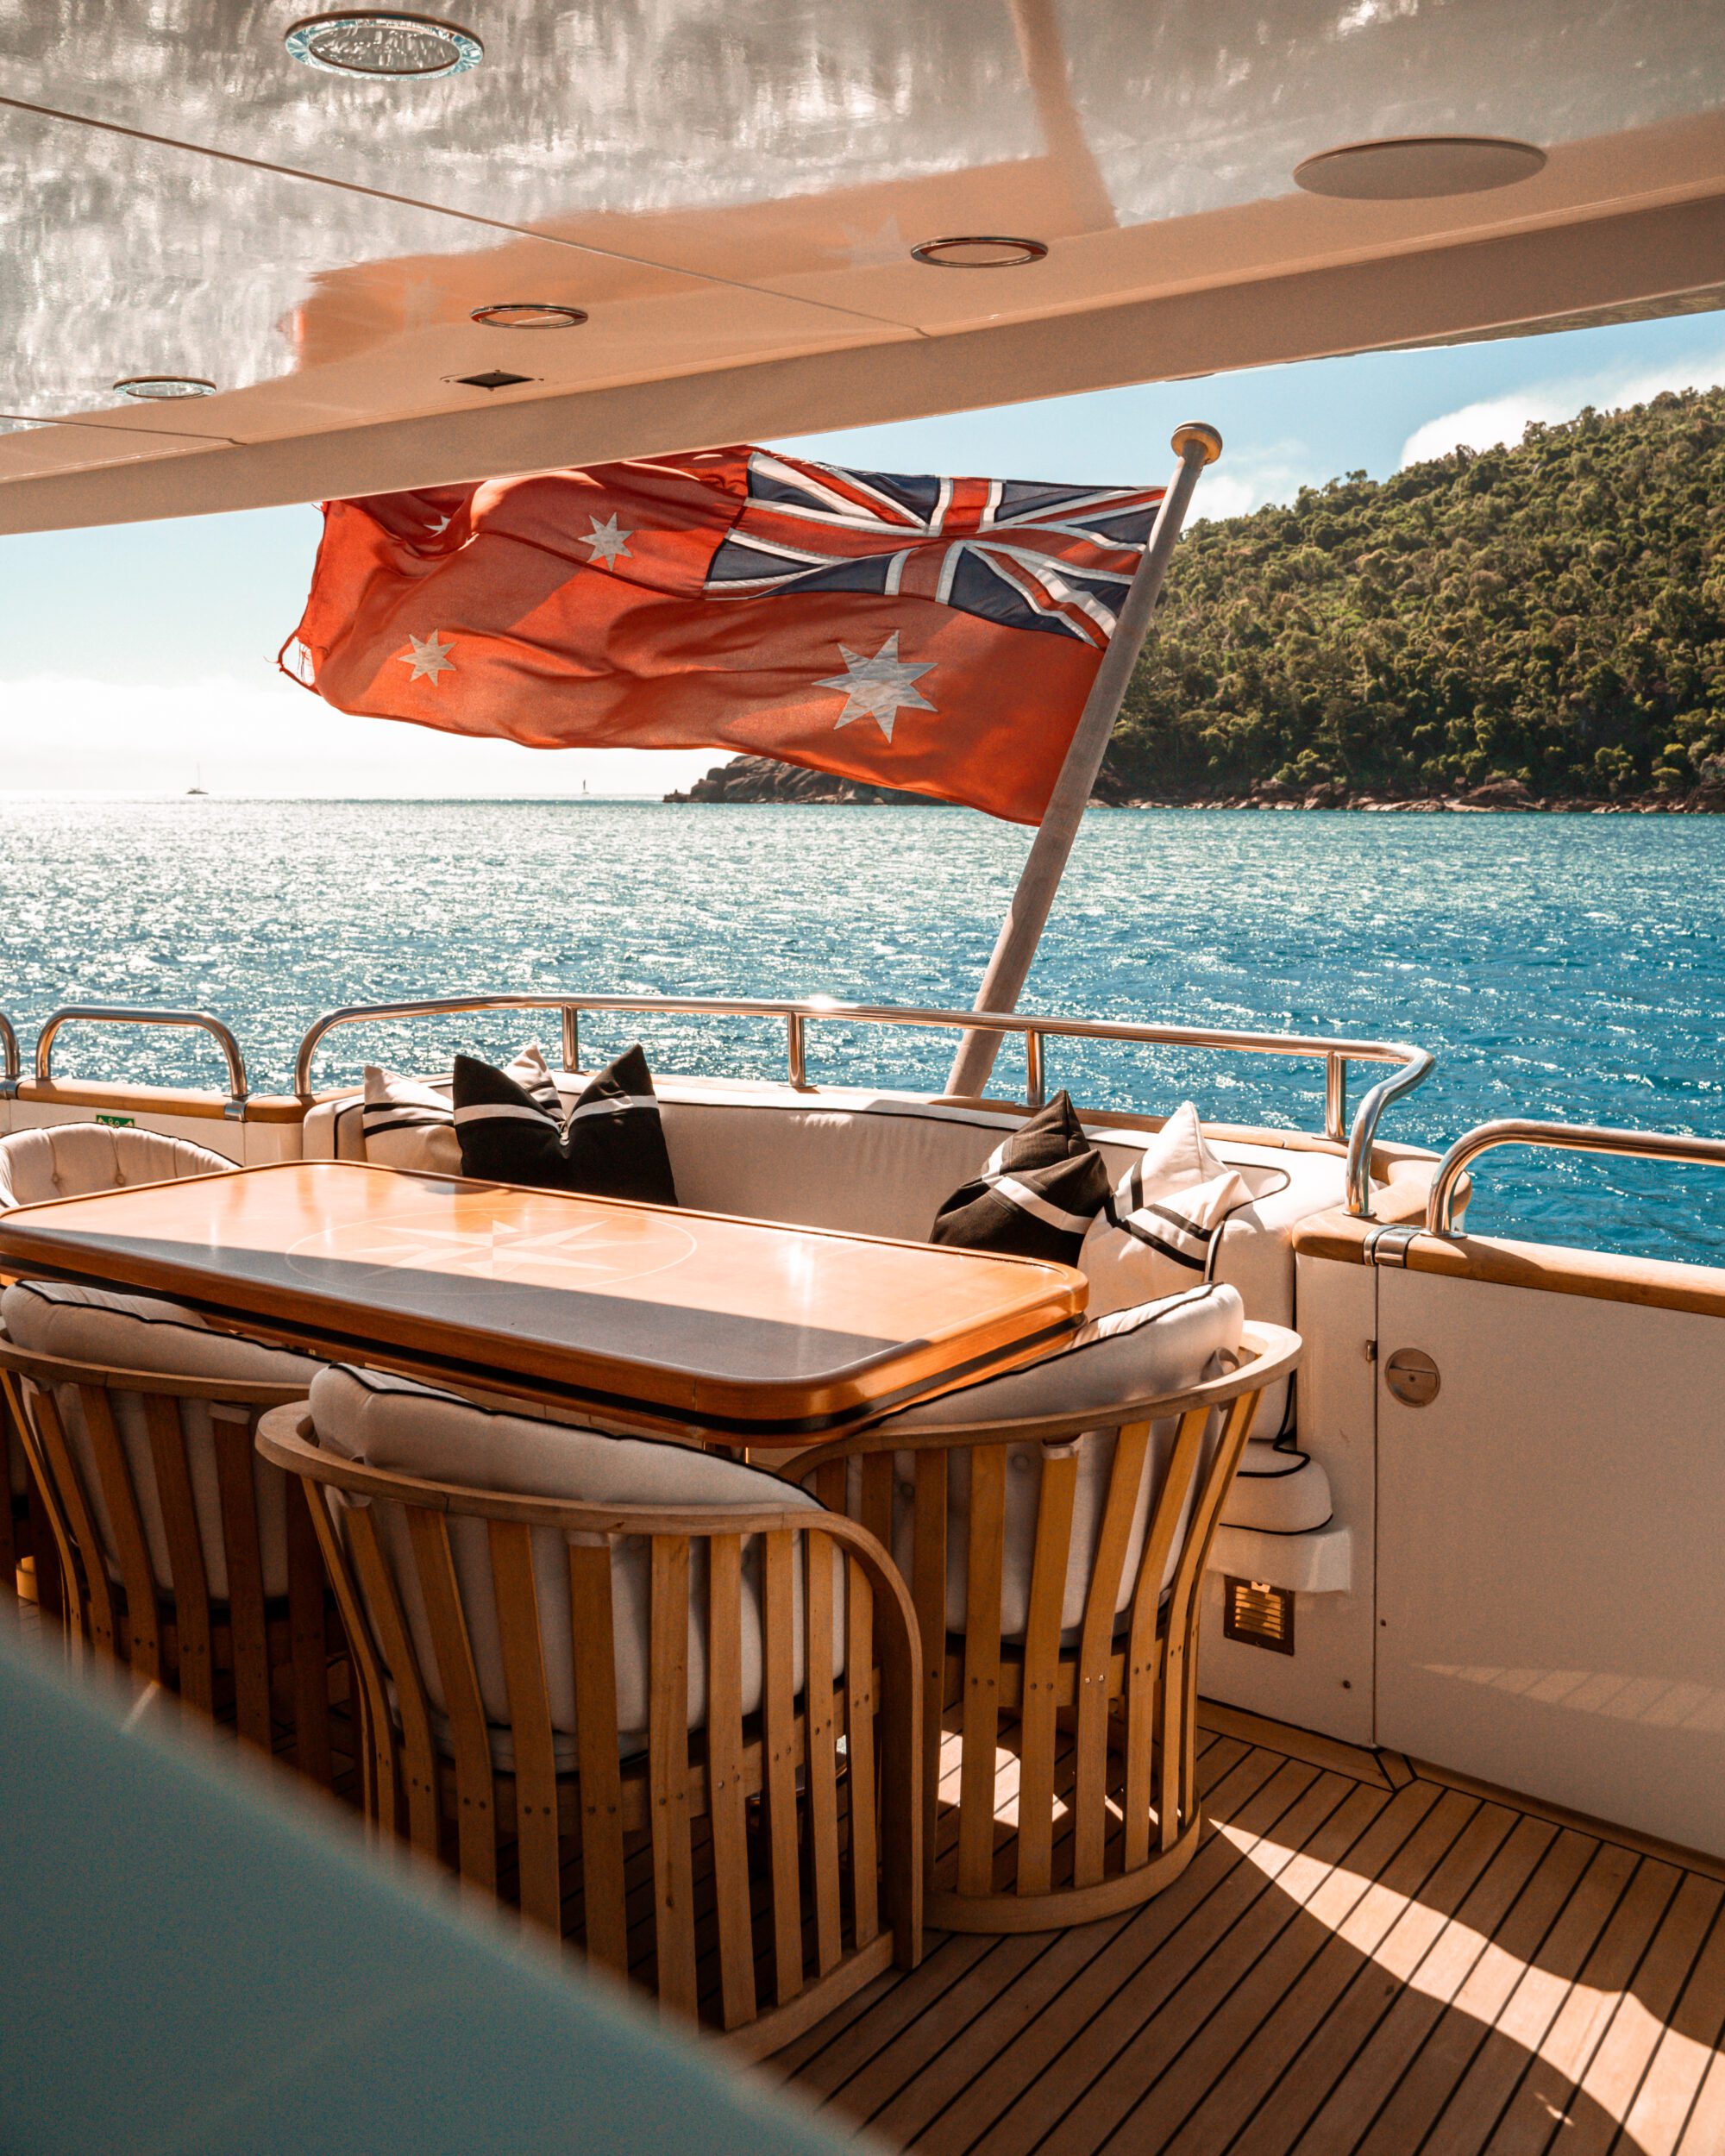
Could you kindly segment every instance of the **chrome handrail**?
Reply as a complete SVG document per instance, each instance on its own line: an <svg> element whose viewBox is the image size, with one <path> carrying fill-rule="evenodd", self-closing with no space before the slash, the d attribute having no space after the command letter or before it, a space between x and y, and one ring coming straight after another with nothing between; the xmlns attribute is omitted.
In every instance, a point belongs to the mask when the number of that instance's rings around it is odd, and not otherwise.
<svg viewBox="0 0 1725 2156"><path fill-rule="evenodd" d="M807 1028L815 1021L983 1031L1021 1036L1026 1043L1028 1106L1039 1107L1044 1099L1044 1040L1074 1038L1326 1059L1326 1137L1347 1144L1347 1209L1357 1217L1370 1218L1370 1156L1383 1110L1423 1082L1435 1065L1429 1051L1403 1044L1006 1013L844 1003L822 997L800 1001L635 995L467 995L341 1009L322 1015L305 1033L296 1056L293 1089L303 1100L312 1098L311 1070L317 1047L337 1028L361 1023L503 1010L555 1010L561 1014L564 1068L579 1067L579 1022L581 1012L633 1012L778 1018L785 1024L789 1082L806 1090ZM1350 1130L1346 1124L1346 1065L1351 1061L1396 1063L1401 1068L1364 1094Z"/></svg>
<svg viewBox="0 0 1725 2156"><path fill-rule="evenodd" d="M1427 1232L1453 1235L1454 1201L1458 1187L1469 1163L1496 1147L1515 1145L1725 1167L1725 1140L1600 1126L1589 1126L1505 1118L1477 1126L1456 1140L1444 1155L1434 1176L1428 1198Z"/></svg>
<svg viewBox="0 0 1725 2156"><path fill-rule="evenodd" d="M249 1090L242 1055L235 1035L223 1021L203 1012L91 1005L65 1006L51 1013L42 1023L35 1049L35 1078L41 1081L51 1080L52 1046L60 1031L69 1023L188 1027L205 1031L216 1039L226 1059L229 1085L226 1113L242 1118Z"/></svg>

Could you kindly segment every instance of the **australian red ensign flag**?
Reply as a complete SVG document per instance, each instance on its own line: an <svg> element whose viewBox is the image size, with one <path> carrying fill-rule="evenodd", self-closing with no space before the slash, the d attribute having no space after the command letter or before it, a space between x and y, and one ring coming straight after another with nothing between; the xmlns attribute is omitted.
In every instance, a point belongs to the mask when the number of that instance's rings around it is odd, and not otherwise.
<svg viewBox="0 0 1725 2156"><path fill-rule="evenodd" d="M283 654L287 671L342 711L545 747L729 748L970 805L1023 823L1040 819L1164 491L852 472L743 446L487 482L331 503L304 618Z"/></svg>

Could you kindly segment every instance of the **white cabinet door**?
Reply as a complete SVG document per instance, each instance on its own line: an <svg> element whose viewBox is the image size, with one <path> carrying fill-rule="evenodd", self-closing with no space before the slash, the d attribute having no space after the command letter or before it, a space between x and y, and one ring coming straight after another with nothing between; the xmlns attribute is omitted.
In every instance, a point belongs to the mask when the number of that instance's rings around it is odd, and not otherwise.
<svg viewBox="0 0 1725 2156"><path fill-rule="evenodd" d="M1725 1319L1395 1269L1379 1274L1377 1731L1380 1743L1527 1794L1714 1853L1725 1853ZM1389 1359L1399 1348L1423 1349L1438 1364L1441 1390L1428 1406L1408 1406L1394 1398L1384 1378Z"/></svg>

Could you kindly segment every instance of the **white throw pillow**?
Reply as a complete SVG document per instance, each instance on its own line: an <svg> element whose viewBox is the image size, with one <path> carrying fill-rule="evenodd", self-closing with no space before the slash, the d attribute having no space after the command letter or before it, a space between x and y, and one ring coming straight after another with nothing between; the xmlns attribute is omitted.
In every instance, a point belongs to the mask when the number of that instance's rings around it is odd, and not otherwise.
<svg viewBox="0 0 1725 2156"><path fill-rule="evenodd" d="M456 1176L462 1175L461 1151L455 1132L450 1079L427 1081L408 1077L379 1066L365 1066L361 1116L366 1159L379 1164ZM507 1075L548 1112L561 1119L556 1082L536 1042L524 1047L505 1069Z"/></svg>
<svg viewBox="0 0 1725 2156"><path fill-rule="evenodd" d="M1061 1626L1069 1637L1082 1622L1117 1446L1115 1413L1125 1401L1165 1396L1232 1369L1241 1339L1245 1310L1236 1290L1220 1283L1107 1315L1083 1326L1070 1347L1038 1362L922 1403L877 1426L881 1432L911 1432L975 1422L1010 1423L1076 1413L1095 1414L1100 1426L1076 1439L1079 1465ZM1044 1447L1033 1440L1008 1445L1001 1609L1002 1638L1022 1639L1027 1621ZM946 1626L954 1633L965 1630L970 1476L969 1451L950 1454L948 1491ZM1117 1614L1132 1601L1144 1540L1178 1432L1176 1417L1153 1423L1116 1604ZM894 1453L894 1551L902 1574L912 1577L915 1454ZM1183 1509L1162 1585L1170 1579L1182 1545L1190 1503ZM852 1499L860 1489L860 1463L852 1462Z"/></svg>
<svg viewBox="0 0 1725 2156"><path fill-rule="evenodd" d="M1157 1300L1213 1275L1218 1244L1228 1219L1251 1204L1251 1194L1239 1173L1216 1156L1203 1137L1195 1105L1183 1102L1116 1184L1108 1208L1092 1225L1078 1263L1088 1274L1093 1269L1143 1300Z"/></svg>
<svg viewBox="0 0 1725 2156"><path fill-rule="evenodd" d="M624 1438L498 1413L385 1373L339 1366L322 1371L310 1389L317 1443L330 1453L379 1469L476 1489L617 1506L781 1507L821 1514L815 1499L776 1476L703 1450L671 1442ZM651 1565L646 1539L634 1536L612 1541L612 1570L618 1726L625 1753L644 1746L648 1720ZM576 1721L567 1545L564 1536L548 1529L533 1532L534 1564L547 1678L560 1765L574 1764ZM450 1541L486 1714L499 1731L511 1720L485 1521L448 1515ZM432 1706L441 1715L446 1703L402 1507L379 1501L374 1512ZM703 1540L692 1539L687 1650L689 1727L703 1726L706 1714L707 1554ZM762 1700L761 1543L757 1536L744 1543L743 1570L742 1711L752 1714ZM794 1566L794 1678L800 1689L805 1669L801 1562ZM843 1671L843 1570L835 1553L834 1673Z"/></svg>

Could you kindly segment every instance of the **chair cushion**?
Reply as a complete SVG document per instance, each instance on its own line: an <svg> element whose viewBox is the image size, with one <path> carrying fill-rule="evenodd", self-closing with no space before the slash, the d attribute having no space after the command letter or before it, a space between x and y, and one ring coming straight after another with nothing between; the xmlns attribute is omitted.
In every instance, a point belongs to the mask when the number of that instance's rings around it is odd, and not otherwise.
<svg viewBox="0 0 1725 2156"><path fill-rule="evenodd" d="M455 1057L453 1089L455 1119L463 1174L485 1179L665 1206L675 1206L676 1194L650 1075L643 1050L637 1044L587 1083L564 1121L554 1092L550 1108L502 1072L468 1056Z"/></svg>
<svg viewBox="0 0 1725 2156"><path fill-rule="evenodd" d="M101 1369L233 1380L238 1384L292 1384L308 1388L320 1366L313 1358L216 1330L196 1313L166 1300L57 1282L28 1281L14 1284L0 1298L0 1323L15 1346L55 1359L93 1365ZM228 1574L210 1402L183 1399L178 1402L210 1592L218 1601L228 1596ZM116 1390L110 1395L159 1587L166 1591L172 1578L142 1396ZM111 1517L97 1469L81 1400L73 1386L54 1387L55 1403L113 1573L118 1576ZM286 1592L285 1486L281 1472L254 1457L254 1479L266 1594Z"/></svg>
<svg viewBox="0 0 1725 2156"><path fill-rule="evenodd" d="M940 1206L928 1239L936 1244L1076 1264L1087 1231L1108 1200L1108 1188L1103 1164L1081 1127L1068 1094L1063 1091L993 1149L978 1175L960 1186Z"/></svg>
<svg viewBox="0 0 1725 2156"><path fill-rule="evenodd" d="M1333 1516L1331 1489L1326 1471L1316 1459L1284 1442L1281 1445L1256 1441L1249 1443L1220 1514L1221 1524L1266 1532L1293 1535L1312 1532L1327 1526Z"/></svg>
<svg viewBox="0 0 1725 2156"><path fill-rule="evenodd" d="M387 1374L340 1366L320 1372L311 1388L311 1411L318 1444L335 1455L376 1468L474 1489L605 1504L755 1509L765 1505L822 1512L814 1499L769 1473L678 1443L626 1438L492 1411ZM614 1539L612 1557L618 1726L629 1752L645 1742L649 1689L649 1557L644 1539ZM487 1719L500 1730L511 1720L492 1587L486 1522L448 1515L449 1535ZM561 1764L572 1764L576 1727L568 1579L564 1537L551 1529L534 1531L534 1564L553 1721ZM377 1502L379 1536L392 1568L428 1695L440 1714L447 1705L401 1507ZM703 1541L692 1539L687 1651L689 1727L703 1726L706 1709L707 1558ZM762 1693L759 1537L745 1543L743 1569L743 1712L754 1712ZM794 1680L800 1689L804 1673L801 1565L794 1572ZM842 1594L835 1594L835 1670L843 1670ZM844 1583L835 1559L835 1589Z"/></svg>
<svg viewBox="0 0 1725 2156"><path fill-rule="evenodd" d="M449 1081L429 1081L406 1077L378 1066L367 1065L364 1071L360 1125L363 1136L360 1157L384 1165L459 1176L462 1170ZM560 1104L555 1083L536 1042L525 1046L504 1069L538 1106L555 1115Z"/></svg>
<svg viewBox="0 0 1725 2156"><path fill-rule="evenodd" d="M1113 1313L1084 1326L1070 1347L1042 1361L920 1403L876 1426L879 1433L925 1431L975 1422L1012 1422L1095 1412L1100 1426L1076 1440L1078 1470L1061 1626L1070 1635L1082 1621L1117 1447L1116 1426L1107 1419L1126 1401L1170 1395L1229 1369L1240 1344L1244 1310L1237 1291L1214 1283L1138 1309ZM1008 1445L1001 1611L1002 1638L1022 1639L1027 1620L1044 1446L1032 1440ZM949 1456L946 1625L954 1633L965 1630L970 1474L969 1452L961 1449ZM1124 1611L1132 1599L1145 1538L1176 1441L1177 1417L1154 1423L1115 1608ZM911 1577L915 1454L907 1451L894 1453L894 1552L901 1572ZM1170 1578L1182 1543L1189 1504L1175 1539L1163 1585Z"/></svg>
<svg viewBox="0 0 1725 2156"><path fill-rule="evenodd" d="M218 1153L185 1141L143 1130L112 1127L91 1122L45 1125L16 1131L0 1139L0 1211L122 1188L230 1170L236 1163Z"/></svg>

